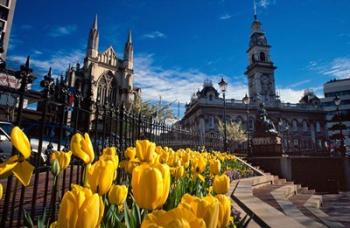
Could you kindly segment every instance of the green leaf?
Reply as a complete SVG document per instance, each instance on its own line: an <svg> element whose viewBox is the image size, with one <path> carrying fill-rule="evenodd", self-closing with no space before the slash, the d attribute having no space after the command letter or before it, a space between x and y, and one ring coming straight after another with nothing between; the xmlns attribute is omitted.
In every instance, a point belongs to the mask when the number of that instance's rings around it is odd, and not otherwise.
<svg viewBox="0 0 350 228"><path fill-rule="evenodd" d="M31 217L29 213L24 209L23 208L24 220L24 225L29 227L30 228L34 228L34 225Z"/></svg>
<svg viewBox="0 0 350 228"><path fill-rule="evenodd" d="M134 200L133 207L133 214L134 216L136 221L136 225L139 226L141 225L141 216L140 209L136 203L135 202Z"/></svg>

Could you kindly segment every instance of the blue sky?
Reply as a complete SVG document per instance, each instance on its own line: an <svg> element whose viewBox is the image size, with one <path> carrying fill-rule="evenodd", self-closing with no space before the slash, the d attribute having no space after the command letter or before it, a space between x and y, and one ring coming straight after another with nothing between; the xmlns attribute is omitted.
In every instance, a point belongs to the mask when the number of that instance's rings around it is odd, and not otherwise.
<svg viewBox="0 0 350 228"><path fill-rule="evenodd" d="M146 1L134 0L69 0L52 1L44 0L17 1L8 55L9 65L17 67L26 55L31 55L33 66L39 79L51 65L56 75L60 74L67 68L69 63L83 62L88 34L94 15L98 14L101 51L112 45L121 58L128 30L132 29L135 54L135 84L142 88L144 100L157 100L160 95L164 101L179 101L183 104L189 101L192 93L201 87L205 79L211 79L216 86L222 75L229 83L228 98L241 99L246 92L246 78L243 73L247 65L246 52L253 14L253 0L150 0ZM296 102L306 88L313 89L317 94L322 95L322 86L328 79L350 77L350 2L346 0L257 0L259 18L267 35L268 41L272 46L271 53L272 59L278 68L275 75L277 86L283 101Z"/></svg>

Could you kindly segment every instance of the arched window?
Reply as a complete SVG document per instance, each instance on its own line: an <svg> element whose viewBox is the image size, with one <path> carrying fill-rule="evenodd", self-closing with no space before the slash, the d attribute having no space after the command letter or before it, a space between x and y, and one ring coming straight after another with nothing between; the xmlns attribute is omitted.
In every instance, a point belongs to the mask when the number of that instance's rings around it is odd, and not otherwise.
<svg viewBox="0 0 350 228"><path fill-rule="evenodd" d="M293 131L298 131L298 125L296 120L293 120L292 123L292 127Z"/></svg>
<svg viewBox="0 0 350 228"><path fill-rule="evenodd" d="M306 121L303 121L303 131L306 132L308 131L308 125Z"/></svg>
<svg viewBox="0 0 350 228"><path fill-rule="evenodd" d="M104 76L102 76L98 83L98 90L97 97L99 98L100 104L104 104L106 100L107 88L107 82Z"/></svg>
<svg viewBox="0 0 350 228"><path fill-rule="evenodd" d="M260 52L260 61L265 62L266 61L266 57L264 52Z"/></svg>
<svg viewBox="0 0 350 228"><path fill-rule="evenodd" d="M255 57L254 53L251 57L252 61L252 63L255 63Z"/></svg>

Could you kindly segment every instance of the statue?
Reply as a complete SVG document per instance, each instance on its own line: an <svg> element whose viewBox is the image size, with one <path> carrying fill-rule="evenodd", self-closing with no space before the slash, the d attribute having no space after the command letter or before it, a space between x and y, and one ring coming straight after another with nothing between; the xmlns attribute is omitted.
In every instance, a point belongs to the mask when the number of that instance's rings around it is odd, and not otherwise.
<svg viewBox="0 0 350 228"><path fill-rule="evenodd" d="M276 136L278 135L278 131L277 131L275 126L273 122L269 118L266 110L263 103L260 103L258 111L257 110L256 129L255 136L259 137L270 136Z"/></svg>

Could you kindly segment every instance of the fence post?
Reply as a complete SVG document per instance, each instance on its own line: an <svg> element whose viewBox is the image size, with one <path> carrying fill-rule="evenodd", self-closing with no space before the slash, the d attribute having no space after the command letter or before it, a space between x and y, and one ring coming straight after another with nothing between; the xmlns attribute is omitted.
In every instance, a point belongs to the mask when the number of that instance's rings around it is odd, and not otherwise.
<svg viewBox="0 0 350 228"><path fill-rule="evenodd" d="M122 154L123 148L123 132L124 124L123 126L124 112L124 107L123 102L120 106L119 113L119 150Z"/></svg>

